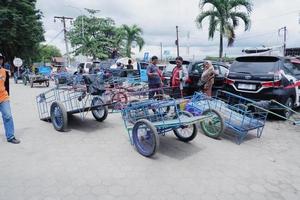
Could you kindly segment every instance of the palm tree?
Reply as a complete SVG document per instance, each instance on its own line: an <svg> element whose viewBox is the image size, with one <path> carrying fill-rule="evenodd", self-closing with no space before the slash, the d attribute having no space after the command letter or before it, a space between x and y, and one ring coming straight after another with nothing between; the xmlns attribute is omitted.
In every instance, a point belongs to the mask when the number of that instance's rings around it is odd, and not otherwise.
<svg viewBox="0 0 300 200"><path fill-rule="evenodd" d="M131 57L131 53L132 43L135 42L136 42L139 47L140 52L145 43L141 35L142 35L143 32L141 28L140 28L136 25L131 26L131 27L127 25L123 25L122 28L124 29L124 33L126 44L126 55L127 57Z"/></svg>
<svg viewBox="0 0 300 200"><path fill-rule="evenodd" d="M223 37L226 36L228 40L228 47L233 46L235 39L235 30L239 23L240 18L244 22L245 26L245 31L249 30L250 28L251 21L249 16L252 11L252 3L248 0L200 0L199 6L202 12L197 16L196 22L201 29L202 27L202 23L205 18L209 17L209 39L214 38L215 32L218 31L220 32L220 41L219 54L219 58L222 58L223 52ZM204 10L204 6L209 4L212 5L212 8L208 10ZM245 8L247 12L239 11L240 8Z"/></svg>

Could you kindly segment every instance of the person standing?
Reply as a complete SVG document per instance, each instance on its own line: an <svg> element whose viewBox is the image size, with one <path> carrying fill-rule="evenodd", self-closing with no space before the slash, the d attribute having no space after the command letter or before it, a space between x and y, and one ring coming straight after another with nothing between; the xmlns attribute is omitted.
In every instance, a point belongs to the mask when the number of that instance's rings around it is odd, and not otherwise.
<svg viewBox="0 0 300 200"><path fill-rule="evenodd" d="M172 72L171 81L171 85L173 93L172 92L172 97L176 99L176 98L180 98L184 95L182 94L183 88L183 86L188 79L188 72L186 68L182 66L183 62L183 58L179 56L179 57L176 58L176 65Z"/></svg>
<svg viewBox="0 0 300 200"><path fill-rule="evenodd" d="M155 95L156 94L161 94L160 88L163 86L162 80L161 79L159 70L157 66L158 61L158 57L157 56L153 56L151 59L151 63L147 68L148 83L149 89L149 99L152 99Z"/></svg>
<svg viewBox="0 0 300 200"><path fill-rule="evenodd" d="M203 86L203 93L210 97L212 96L212 87L214 83L214 79L215 75L214 68L211 61L204 61L203 66L204 66L204 70L201 76L201 78L200 80Z"/></svg>
<svg viewBox="0 0 300 200"><path fill-rule="evenodd" d="M133 70L132 60L130 58L128 61L127 70Z"/></svg>
<svg viewBox="0 0 300 200"><path fill-rule="evenodd" d="M4 57L0 52L0 111L2 115L3 121L6 137L8 142L15 144L19 144L21 142L15 138L14 133L14 124L11 112L9 97L8 92L5 86L6 85L5 83L7 80L7 72L5 68L4 67Z"/></svg>

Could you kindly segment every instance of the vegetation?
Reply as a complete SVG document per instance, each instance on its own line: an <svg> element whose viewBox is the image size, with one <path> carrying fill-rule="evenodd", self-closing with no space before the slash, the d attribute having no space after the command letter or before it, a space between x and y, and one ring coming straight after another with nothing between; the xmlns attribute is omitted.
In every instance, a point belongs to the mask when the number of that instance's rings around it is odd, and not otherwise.
<svg viewBox="0 0 300 200"><path fill-rule="evenodd" d="M89 16L84 15L77 17L74 23L72 28L68 34L71 45L75 48L74 52L76 56L80 54L87 56L93 57L93 59L106 59L114 57L114 54L118 54L119 56L123 56L127 55L129 58L131 55L131 46L133 42L137 42L140 48L141 49L144 44L144 41L141 37L142 30L135 25L131 27L124 25L120 27L117 27L114 20L110 18L101 18L95 16L95 11L88 9Z"/></svg>
<svg viewBox="0 0 300 200"><path fill-rule="evenodd" d="M37 54L39 47L40 42L44 41L44 32L41 20L42 16L41 12L35 8L36 4L36 0L20 0L16 1L8 0L1 0L0 9L0 48L0 52L6 56L7 60L11 62L15 57L19 57L23 59L27 62L32 62L32 58Z"/></svg>
<svg viewBox="0 0 300 200"><path fill-rule="evenodd" d="M201 29L204 19L209 18L209 28L208 26L209 34L210 39L214 38L216 30L220 35L219 59L223 57L223 39L225 35L228 40L228 46L232 46L234 44L236 33L235 35L235 30L238 26L241 19L245 25L245 31L249 30L251 22L250 18L250 14L252 11L252 3L248 0L200 0L200 4L199 4L201 11L196 20L196 22ZM207 5L211 5L210 9L206 10L203 8ZM246 11L241 11L241 8L245 8Z"/></svg>

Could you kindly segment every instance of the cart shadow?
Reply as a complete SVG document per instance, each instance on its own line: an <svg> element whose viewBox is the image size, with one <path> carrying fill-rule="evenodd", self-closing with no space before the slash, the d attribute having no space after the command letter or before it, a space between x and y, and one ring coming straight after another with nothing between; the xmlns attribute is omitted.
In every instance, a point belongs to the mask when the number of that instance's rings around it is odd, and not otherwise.
<svg viewBox="0 0 300 200"><path fill-rule="evenodd" d="M68 128L67 132L71 132L73 130L89 133L93 132L97 130L111 127L111 124L105 122L99 122L92 118L86 118L83 120L82 121L81 117L75 115L71 115L69 116L68 117Z"/></svg>
<svg viewBox="0 0 300 200"><path fill-rule="evenodd" d="M164 137L160 137L160 144L159 148L158 153L177 160L183 160L196 154L200 152L200 151L205 148L202 148L198 146L192 141L189 143L182 142L177 139L177 138L170 136L166 136Z"/></svg>
<svg viewBox="0 0 300 200"><path fill-rule="evenodd" d="M237 143L236 136L237 132L236 134L233 130L230 130L226 129L224 133L225 134L221 134L223 135L218 139L216 140L225 140L229 141L233 143ZM243 140L241 144L245 142L252 141L250 140L260 139L258 138L257 137L256 131L249 131L246 136Z"/></svg>

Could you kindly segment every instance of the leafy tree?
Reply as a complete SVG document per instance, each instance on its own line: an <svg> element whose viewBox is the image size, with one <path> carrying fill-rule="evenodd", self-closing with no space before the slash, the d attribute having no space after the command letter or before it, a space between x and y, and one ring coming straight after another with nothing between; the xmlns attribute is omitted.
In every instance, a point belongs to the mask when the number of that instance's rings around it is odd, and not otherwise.
<svg viewBox="0 0 300 200"><path fill-rule="evenodd" d="M35 57L35 61L39 62L43 61L44 62L51 62L52 57L61 57L62 55L60 51L56 46L50 45L45 45L41 44L38 49L38 53L36 59Z"/></svg>
<svg viewBox="0 0 300 200"><path fill-rule="evenodd" d="M223 54L223 38L225 35L228 39L228 46L232 46L234 42L235 38L235 30L238 26L241 19L245 25L245 31L249 30L251 21L249 15L252 11L252 3L248 0L201 0L199 5L201 9L201 13L197 16L196 22L201 29L202 27L202 23L205 18L209 18L209 38L214 38L215 32L219 30L220 36L219 58L222 58ZM210 5L213 7L208 10L204 10L204 5ZM240 8L245 8L247 12L240 11Z"/></svg>
<svg viewBox="0 0 300 200"><path fill-rule="evenodd" d="M20 57L28 62L31 62L31 57L37 54L40 42L44 41L44 37L43 34L44 32L41 20L42 16L41 12L35 8L36 4L36 0L0 0L0 39L0 52L6 56L9 61L12 61L14 57Z"/></svg>
<svg viewBox="0 0 300 200"><path fill-rule="evenodd" d="M127 57L131 57L131 50L133 42L136 42L139 47L139 49L140 51L143 47L145 43L142 37L142 33L143 33L142 29L136 25L131 26L131 27L127 25L123 25L122 28L124 30L126 45L126 55Z"/></svg>
<svg viewBox="0 0 300 200"><path fill-rule="evenodd" d="M122 44L122 33L119 29L115 27L115 23L113 19L109 18L100 18L95 16L93 10L88 10L91 16L81 16L77 17L74 23L72 28L68 34L71 44L75 49L74 53L77 55L81 54L86 56L90 56L94 59L98 58L101 59L105 59L110 58L113 51L117 48L117 49L121 48ZM82 28L82 20L84 25L84 28ZM84 30L84 32L81 31Z"/></svg>

